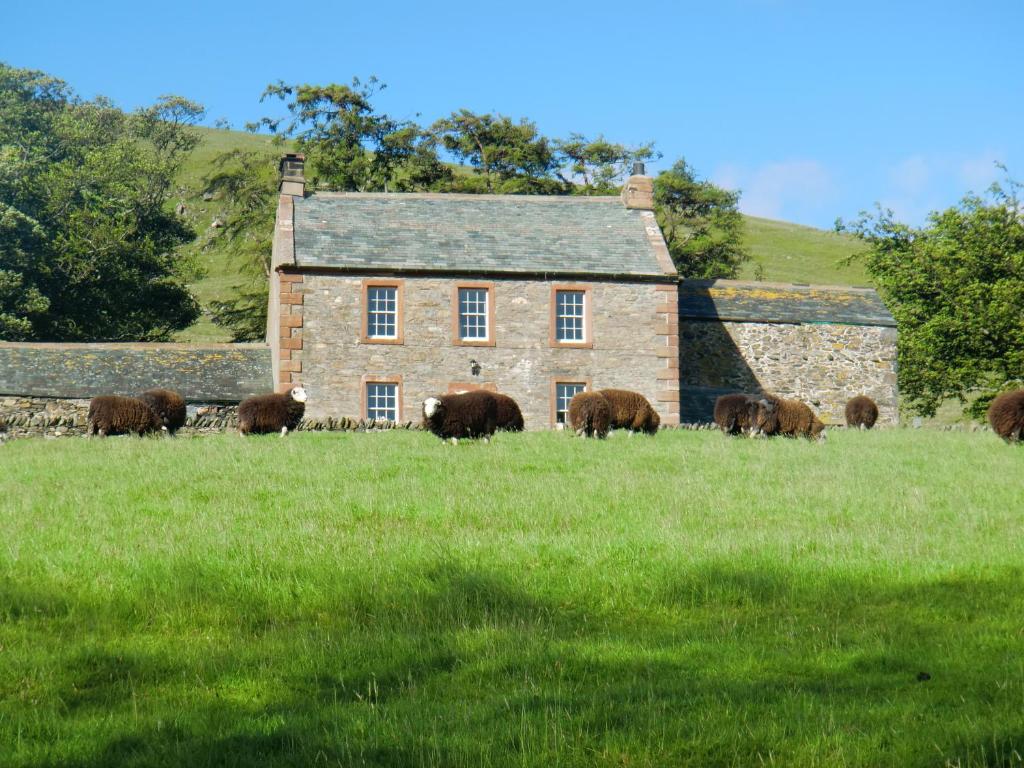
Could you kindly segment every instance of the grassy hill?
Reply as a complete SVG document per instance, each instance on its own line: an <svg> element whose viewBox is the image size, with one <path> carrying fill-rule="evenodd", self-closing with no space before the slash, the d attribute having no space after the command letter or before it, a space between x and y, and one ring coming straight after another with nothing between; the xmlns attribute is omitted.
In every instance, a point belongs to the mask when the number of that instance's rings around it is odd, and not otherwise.
<svg viewBox="0 0 1024 768"><path fill-rule="evenodd" d="M3 447L0 499L0 764L7 766L464 766L869 766L1019 766L1024 747L1024 659L1021 521L1018 453L990 435L889 430L866 433L838 430L824 446L798 440L731 440L718 433L675 431L649 439L578 440L560 432L500 435L490 444L447 446L421 432L159 439L18 440Z"/></svg>
<svg viewBox="0 0 1024 768"><path fill-rule="evenodd" d="M827 284L870 285L869 279L860 263L842 265L841 260L864 247L852 237L794 224L747 216L745 242L753 257L742 269L741 278L770 281ZM231 298L246 279L239 274L238 266L227 261L215 251L205 248L211 234L210 223L221 210L217 201L202 201L203 178L212 171L212 160L221 152L236 148L264 152L271 156L278 156L284 150L269 138L242 132L200 129L204 139L185 167L179 181L181 200L189 209L188 215L199 233L198 242L187 247L187 252L193 255L202 274L190 285L204 306L211 300ZM230 336L204 316L198 323L178 335L180 341L228 341Z"/></svg>

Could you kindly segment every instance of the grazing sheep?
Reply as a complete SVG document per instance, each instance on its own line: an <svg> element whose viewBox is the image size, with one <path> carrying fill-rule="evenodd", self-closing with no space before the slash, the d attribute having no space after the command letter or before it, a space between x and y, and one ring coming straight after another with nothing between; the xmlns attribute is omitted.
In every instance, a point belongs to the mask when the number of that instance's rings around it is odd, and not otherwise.
<svg viewBox="0 0 1024 768"><path fill-rule="evenodd" d="M877 421L878 415L878 407L872 399L864 395L858 395L849 400L845 408L845 417L847 426L863 429L871 429Z"/></svg>
<svg viewBox="0 0 1024 768"><path fill-rule="evenodd" d="M485 441L495 432L497 422L498 402L492 393L482 390L477 390L463 393L428 397L423 404L423 423L426 428L443 440L451 439L454 445L461 438L483 437Z"/></svg>
<svg viewBox="0 0 1024 768"><path fill-rule="evenodd" d="M160 418L164 426L171 435L184 425L186 418L186 405L184 399L176 392L160 388L148 390L140 395L139 398L154 410Z"/></svg>
<svg viewBox="0 0 1024 768"><path fill-rule="evenodd" d="M497 393L492 393L492 397L496 400L497 406L497 414L496 429L513 432L520 432L524 430L524 419L520 408L515 400L509 396Z"/></svg>
<svg viewBox="0 0 1024 768"><path fill-rule="evenodd" d="M750 407L759 400L761 396L736 393L719 396L715 401L714 414L714 422L725 434L732 435L751 432L753 426L752 418L757 409Z"/></svg>
<svg viewBox="0 0 1024 768"><path fill-rule="evenodd" d="M752 429L755 434L780 435L791 437L803 436L821 441L826 440L825 424L819 420L810 407L798 400L783 399L773 395L766 395L751 405L752 419Z"/></svg>
<svg viewBox="0 0 1024 768"><path fill-rule="evenodd" d="M610 428L614 429L623 428L633 432L639 431L651 435L656 434L660 424L660 417L643 395L631 391L616 389L603 389L598 392L608 401L611 414Z"/></svg>
<svg viewBox="0 0 1024 768"><path fill-rule="evenodd" d="M91 398L88 414L89 434L101 436L136 433L141 436L147 433L166 429L155 411L146 403L139 399L112 395L104 395Z"/></svg>
<svg viewBox="0 0 1024 768"><path fill-rule="evenodd" d="M1024 389L1001 394L992 401L987 413L988 420L994 432L1008 442L1020 442L1024 437Z"/></svg>
<svg viewBox="0 0 1024 768"><path fill-rule="evenodd" d="M250 397L240 403L238 411L238 427L240 435L261 434L279 432L283 438L290 430L295 430L303 417L307 395L304 387L296 386L286 393L274 393Z"/></svg>
<svg viewBox="0 0 1024 768"><path fill-rule="evenodd" d="M603 395L597 392L582 391L573 396L568 406L567 416L570 425L578 436L602 438L607 437L610 428L611 416L611 410L607 400Z"/></svg>

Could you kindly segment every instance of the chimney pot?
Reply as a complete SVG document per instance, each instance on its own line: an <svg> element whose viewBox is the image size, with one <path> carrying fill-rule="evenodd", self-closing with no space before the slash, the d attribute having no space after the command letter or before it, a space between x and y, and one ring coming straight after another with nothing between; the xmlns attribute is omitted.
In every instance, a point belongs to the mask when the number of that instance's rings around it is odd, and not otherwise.
<svg viewBox="0 0 1024 768"><path fill-rule="evenodd" d="M304 195L305 180L304 175L304 167L305 155L296 153L289 153L282 156L279 165L280 176L279 189L281 193L300 197Z"/></svg>
<svg viewBox="0 0 1024 768"><path fill-rule="evenodd" d="M645 176L645 165L643 161L634 161L632 169L632 175L641 176Z"/></svg>

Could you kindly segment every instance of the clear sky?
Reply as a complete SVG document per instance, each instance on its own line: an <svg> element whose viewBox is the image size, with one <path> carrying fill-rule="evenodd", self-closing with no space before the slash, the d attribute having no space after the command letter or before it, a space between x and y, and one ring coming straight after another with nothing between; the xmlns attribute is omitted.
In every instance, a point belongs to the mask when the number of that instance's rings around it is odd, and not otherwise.
<svg viewBox="0 0 1024 768"><path fill-rule="evenodd" d="M445 2L191 2L11 0L4 4L0 59L14 66L41 69L69 81L83 97L104 94L126 109L148 104L163 93L178 93L205 104L211 122L222 117L238 128L275 108L258 102L261 91L271 81L325 83L375 75L389 85L376 104L391 115L429 122L460 107L532 118L546 136L560 137L574 131L630 143L654 140L665 156L654 171L683 156L703 175L742 192L741 207L746 213L825 227L881 202L907 221L920 224L929 210L950 206L969 190L982 191L1000 175L993 162L1005 162L1014 177L1024 180L1024 0L879 2L772 0L723 0L716 2L449 1Z"/></svg>

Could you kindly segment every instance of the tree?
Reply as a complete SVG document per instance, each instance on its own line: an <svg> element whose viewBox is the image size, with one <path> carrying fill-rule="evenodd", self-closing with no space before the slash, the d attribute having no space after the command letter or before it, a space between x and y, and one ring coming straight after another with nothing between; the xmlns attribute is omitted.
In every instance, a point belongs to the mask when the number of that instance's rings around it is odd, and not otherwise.
<svg viewBox="0 0 1024 768"><path fill-rule="evenodd" d="M318 85L304 84L288 85L282 82L268 86L261 99L276 98L286 103L291 120L266 118L248 126L252 131L264 127L284 139L293 139L298 150L306 154L310 180L314 187L322 184L332 189L351 191L381 191L394 183L405 165L414 163L420 171L429 166L432 143L414 123L396 120L374 110L372 98L387 86L372 77L365 83L354 77L351 86L338 84Z"/></svg>
<svg viewBox="0 0 1024 768"><path fill-rule="evenodd" d="M264 153L233 150L221 154L213 160L214 171L205 178L205 189L223 202L227 208L224 225L205 247L217 251L237 266L240 275L246 278L247 285L241 287L232 300L210 302L210 309L214 323L231 331L233 342L259 341L265 338L270 268L277 195L277 178L276 163Z"/></svg>
<svg viewBox="0 0 1024 768"><path fill-rule="evenodd" d="M681 276L692 278L731 278L736 276L741 265L750 258L742 244L743 219L737 208L739 193L723 189L706 180L698 180L694 170L681 158L670 169L659 174L654 181L656 215L674 263Z"/></svg>
<svg viewBox="0 0 1024 768"><path fill-rule="evenodd" d="M561 166L557 174L567 185L575 185L574 191L579 194L600 195L616 194L631 170L634 162L660 158L662 154L655 151L653 142L632 148L620 143L608 142L602 135L593 141L578 133L572 133L569 138L555 142Z"/></svg>
<svg viewBox="0 0 1024 768"><path fill-rule="evenodd" d="M200 308L184 284L189 268L175 253L175 248L195 236L168 208L174 174L199 139L189 126L202 116L202 107L179 97L162 97L155 106L127 115L104 99L82 102L64 82L39 72L15 69L0 63L0 272L4 275L0 292L0 337L45 340L162 340L195 321Z"/></svg>
<svg viewBox="0 0 1024 768"><path fill-rule="evenodd" d="M528 193L541 194L564 193L568 191L567 185L550 176L557 167L557 157L550 141L539 134L534 123L523 118L518 123L503 115L477 114L463 108L435 122L430 129L441 145L461 163L468 163L484 182L482 188L464 177L455 179L455 184L459 191L497 193Z"/></svg>
<svg viewBox="0 0 1024 768"><path fill-rule="evenodd" d="M1024 375L1024 215L1018 195L1021 185L1009 179L1004 186L993 184L986 197L967 195L955 206L930 215L924 228L916 228L897 222L889 210L877 209L874 215L865 214L849 225L838 224L839 229L853 232L870 245L862 259L898 324L898 372L901 394L913 413L932 416L943 399L956 398L962 403L979 394L968 410L975 417L982 415L995 394L1008 387L1021 386Z"/></svg>

